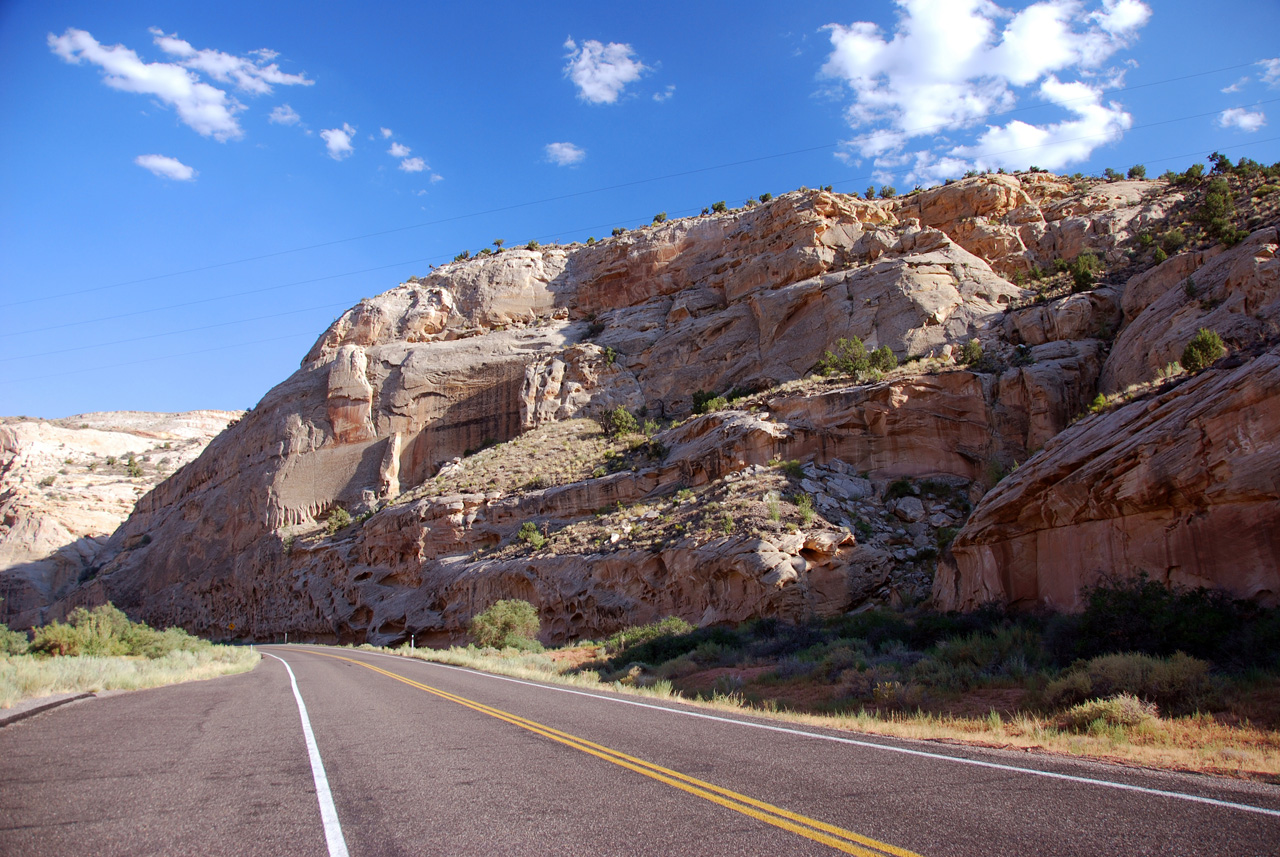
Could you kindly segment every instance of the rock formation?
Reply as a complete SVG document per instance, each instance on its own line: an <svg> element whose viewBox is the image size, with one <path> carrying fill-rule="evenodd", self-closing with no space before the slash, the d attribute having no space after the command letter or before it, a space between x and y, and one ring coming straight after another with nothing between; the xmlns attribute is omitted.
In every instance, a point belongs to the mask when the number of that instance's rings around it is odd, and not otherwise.
<svg viewBox="0 0 1280 857"><path fill-rule="evenodd" d="M56 421L0 417L0 599L0 621L22 628L41 621L41 610L92 573L99 548L128 516L138 496L196 458L214 436L240 415L236 412L200 411L177 414L126 412L81 414Z"/></svg>
<svg viewBox="0 0 1280 857"><path fill-rule="evenodd" d="M1073 183L1041 173L979 177L877 203L817 190L786 193L768 204L645 227L595 244L512 250L446 265L353 307L322 334L297 371L194 461L146 495L107 546L108 565L53 609L109 598L149 621L178 623L204 634L268 639L289 630L318 639L439 642L463 638L469 617L500 597L525 598L539 607L547 640L596 635L673 612L697 623L838 613L871 599L923 598L941 550L944 564L933 594L945 606L969 606L989 598L1067 604L1087 571L1065 584L1023 585L1047 556L1031 550L1036 514L1059 508L1053 473L1037 477L1044 461L1069 468L1071 436L1102 457L1112 447L1086 430L1142 405L1136 402L1068 428L1098 394L1155 378L1188 327L1215 321L1237 350L1270 334L1276 287L1273 228L1226 252L1196 247L1151 270L1135 239L1181 212L1187 196L1162 182ZM1131 543L1168 523L1166 512L1220 504L1242 520L1274 520L1275 490L1254 481L1203 501L1148 488L1137 506L1087 501L1053 518L1064 537L1120 516ZM822 379L809 376L825 350L853 336L905 363L889 372ZM1167 432L1192 482L1197 461L1235 462L1228 435L1207 435L1194 455L1191 432L1129 420L1115 431ZM1080 294L1061 294L1064 275L1039 281L1041 296L1021 284L1087 250L1103 261L1105 284ZM651 422L646 433L613 440L579 428L619 407ZM946 545L984 489L1017 464L1020 469L984 499L948 555ZM1233 581L1194 558L1175 579ZM1106 555L1116 564L1145 561L1150 553L1127 549ZM733 400L712 413L690 416L715 393ZM955 362L973 339L984 356L966 368ZM1079 490L1107 492L1111 475L1098 472ZM1264 367L1255 357L1236 368L1244 385ZM1129 497L1153 471L1139 467L1119 496ZM1225 415L1241 397L1216 392ZM1182 280L1196 273L1195 311ZM340 508L356 517L349 527L330 514Z"/></svg>

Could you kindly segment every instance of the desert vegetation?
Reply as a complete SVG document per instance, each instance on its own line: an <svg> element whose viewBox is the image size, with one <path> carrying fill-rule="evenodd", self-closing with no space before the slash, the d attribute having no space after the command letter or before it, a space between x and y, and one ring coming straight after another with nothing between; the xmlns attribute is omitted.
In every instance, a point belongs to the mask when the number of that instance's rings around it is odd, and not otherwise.
<svg viewBox="0 0 1280 857"><path fill-rule="evenodd" d="M1203 589L1170 588L1141 574L1133 578L1104 580L1086 592L1084 610L1074 614L1012 613L993 607L967 614L945 614L922 608L881 608L793 625L768 618L741 624L696 628L675 616L536 655L525 642L493 644L507 632L482 637L491 643L439 651L399 649L399 653L531 677L732 708L825 726L922 738L960 740L1264 779L1280 778L1280 612ZM510 602L500 602L485 613L515 614Z"/></svg>
<svg viewBox="0 0 1280 857"><path fill-rule="evenodd" d="M250 648L215 645L191 635L179 628L155 629L143 623L133 622L121 611L108 603L90 610L76 607L65 622L55 621L35 629L32 636L0 626L0 708L9 708L24 699L58 693L147 688L241 672L253 668L260 656Z"/></svg>

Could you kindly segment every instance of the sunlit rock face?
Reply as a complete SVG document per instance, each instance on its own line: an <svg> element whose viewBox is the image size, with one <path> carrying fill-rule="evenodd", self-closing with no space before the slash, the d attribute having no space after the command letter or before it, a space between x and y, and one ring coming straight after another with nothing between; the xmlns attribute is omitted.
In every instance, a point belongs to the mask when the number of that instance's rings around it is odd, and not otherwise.
<svg viewBox="0 0 1280 857"><path fill-rule="evenodd" d="M598 634L671 613L702 623L837 613L930 581L922 569L939 533L962 526L964 512L925 496L921 514L885 494L893 479L940 479L977 498L994 467L1021 463L1015 481L1028 480L1098 393L1156 375L1187 322L1165 305L1188 272L1203 270L1205 294L1223 295L1212 314L1240 302L1237 333L1269 316L1275 293L1274 229L1226 253L1183 254L1127 280L1032 307L1024 275L1088 250L1119 271L1135 235L1173 211L1182 199L1162 182L1117 182L1077 189L1057 176L982 176L887 202L802 190L754 207L653 225L589 245L512 250L446 265L351 308L320 336L298 369L195 460L146 495L105 547L98 576L54 602L53 612L107 598L146 618L220 636L274 637L288 630L327 640L461 640L471 615L499 597L522 597L538 605L548 641ZM689 532L640 549L613 540L515 557L503 552L529 520L547 529L588 525L602 509L759 482L793 458L812 468L804 480L820 514L797 532ZM621 472L589 473L568 483L433 493L438 474L467 470L469 452L620 407L664 424L690 417L696 391L754 393L751 406L697 417L658 434L663 453ZM968 525L934 588L940 604L969 606L984 593L1009 601L1068 603L1087 574L1057 570L1040 590L992 582L1027 578L1026 549L1003 548L1027 533ZM883 378L799 384L838 339L855 337L905 358L933 356ZM950 357L976 338L989 360L961 369ZM330 537L323 524L338 506L358 520ZM1021 504L1057 508L1053 484ZM1216 579L1190 553L1185 579ZM980 505L976 522L1010 489L1004 483ZM572 459L573 449L545 449L532 454ZM1169 432L1159 445L1190 442L1190 435Z"/></svg>

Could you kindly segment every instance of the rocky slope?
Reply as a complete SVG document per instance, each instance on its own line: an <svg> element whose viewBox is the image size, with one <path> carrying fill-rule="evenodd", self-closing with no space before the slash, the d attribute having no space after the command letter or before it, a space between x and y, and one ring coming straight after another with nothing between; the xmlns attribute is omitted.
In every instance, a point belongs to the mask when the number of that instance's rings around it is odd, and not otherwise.
<svg viewBox="0 0 1280 857"><path fill-rule="evenodd" d="M0 599L0 621L23 627L41 620L41 610L92 573L97 552L116 528L127 518L139 496L197 457L212 438L241 414L237 412L200 411L177 414L122 412L81 414L54 422L20 417L0 418Z"/></svg>
<svg viewBox="0 0 1280 857"><path fill-rule="evenodd" d="M300 368L195 461L149 493L109 542L107 566L53 609L109 598L152 622L177 622L201 633L262 639L290 631L319 639L445 641L462 637L469 617L500 597L523 597L539 606L548 640L595 635L672 612L699 623L841 612L870 600L927 597L958 607L989 600L1067 603L1052 586L1018 586L1048 560L1022 546L1044 527L1027 507L1053 508L1057 481L1041 468L1066 446L1091 423L1072 424L1102 389L1114 395L1118 419L1130 384L1154 378L1185 331L1210 315L1236 350L1237 384L1266 371L1264 355L1246 351L1273 334L1269 313L1278 290L1271 227L1228 251L1197 243L1154 268L1149 236L1179 224L1198 191L1157 182L1079 183L1038 173L978 177L894 200L873 202L826 192L800 191L745 209L648 226L595 244L515 250L447 265L355 306L319 338ZM808 377L827 349L851 336L890 350L904 365L890 372L820 379ZM1128 515L1141 535L1168 522L1086 499L1062 522L1064 533ZM1275 486L1256 485L1220 495L1250 521L1275 523ZM1041 274L1086 252L1100 260L1102 286L1070 295L1070 274ZM620 407L639 415L645 431L609 440L584 421ZM1201 434L1206 454L1180 453L1189 469L1232 457L1245 441ZM1181 580L1210 579L1240 591L1239 577L1203 572L1194 556ZM691 416L698 392L729 394L711 413ZM1148 554L1119 552L1101 563L1122 574ZM1184 313L1185 277L1200 270L1195 312ZM1112 467L1082 485L1103 492L1122 471ZM1180 450L1195 438L1150 427ZM1164 472L1138 467L1131 480L1161 481ZM983 498L985 490L1021 461L1014 477ZM1154 508L1173 496L1150 490L1144 502ZM1265 411L1276 387L1255 389ZM1221 392L1222 415L1242 396ZM1072 592L1090 573L1073 570ZM1247 594L1275 594L1265 581Z"/></svg>

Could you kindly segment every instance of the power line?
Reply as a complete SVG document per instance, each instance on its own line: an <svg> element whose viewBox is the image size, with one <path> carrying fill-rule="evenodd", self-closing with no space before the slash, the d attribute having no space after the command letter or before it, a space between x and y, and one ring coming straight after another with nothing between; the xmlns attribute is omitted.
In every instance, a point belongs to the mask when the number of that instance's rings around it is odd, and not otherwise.
<svg viewBox="0 0 1280 857"><path fill-rule="evenodd" d="M1 308L64 298L197 273L388 235L600 193L786 157L837 148L840 142L808 147L641 179L534 200L353 236L192 268L52 295L46 295L0 304ZM1060 101L1046 101L972 117L967 121L972 122L1009 115L1048 106L1060 106L1105 95L1109 95L1236 70L1258 64L1254 61L1161 80L1104 90L1088 96ZM910 137L952 126L953 122L940 122L911 129L896 130L888 129L875 132L869 137L898 133Z"/></svg>

